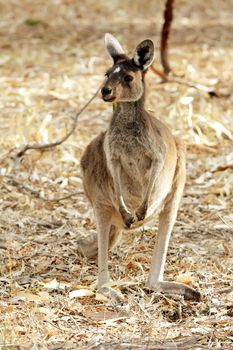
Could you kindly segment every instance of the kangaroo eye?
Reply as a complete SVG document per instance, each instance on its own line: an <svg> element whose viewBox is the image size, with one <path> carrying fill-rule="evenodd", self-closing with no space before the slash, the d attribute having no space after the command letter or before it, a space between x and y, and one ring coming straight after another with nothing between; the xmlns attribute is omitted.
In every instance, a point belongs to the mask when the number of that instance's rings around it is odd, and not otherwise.
<svg viewBox="0 0 233 350"><path fill-rule="evenodd" d="M133 76L129 75L126 75L124 78L125 83L126 82L130 82L134 79Z"/></svg>
<svg viewBox="0 0 233 350"><path fill-rule="evenodd" d="M107 71L105 74L106 77L109 77L109 73Z"/></svg>

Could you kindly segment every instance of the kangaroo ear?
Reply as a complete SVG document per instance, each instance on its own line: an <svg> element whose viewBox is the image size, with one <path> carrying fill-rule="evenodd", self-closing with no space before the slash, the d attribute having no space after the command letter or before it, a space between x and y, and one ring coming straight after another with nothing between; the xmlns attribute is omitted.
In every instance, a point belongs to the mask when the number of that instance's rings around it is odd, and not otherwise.
<svg viewBox="0 0 233 350"><path fill-rule="evenodd" d="M123 55L125 55L124 52L124 51L121 46L117 39L112 35L108 33L106 33L105 36L105 44L107 51L113 60L115 64L117 60L117 59Z"/></svg>
<svg viewBox="0 0 233 350"><path fill-rule="evenodd" d="M136 48L135 53L133 59L134 64L141 69L144 70L149 67L152 63L154 58L154 45L152 41L148 39L141 42Z"/></svg>

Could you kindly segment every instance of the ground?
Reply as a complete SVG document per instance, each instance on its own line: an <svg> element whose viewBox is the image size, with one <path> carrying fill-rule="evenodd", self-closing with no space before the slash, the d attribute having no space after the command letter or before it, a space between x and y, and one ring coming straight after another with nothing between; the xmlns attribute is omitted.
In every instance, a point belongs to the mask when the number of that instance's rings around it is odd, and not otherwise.
<svg viewBox="0 0 233 350"><path fill-rule="evenodd" d="M166 278L185 282L197 288L202 294L201 302L197 303L148 291L144 288L157 231L156 222L140 231L124 235L122 242L110 255L109 260L113 286L124 299L116 305L96 292L97 265L95 261L88 261L77 252L77 239L96 229L91 211L84 196L80 174L80 158L85 147L92 138L107 127L113 107L104 103L98 95L80 116L76 130L70 138L61 145L46 151L29 150L21 157L16 155L26 144L51 142L61 139L70 129L75 115L97 90L103 80L104 73L111 63L104 49L103 38L105 32L114 33L130 53L142 39L151 38L156 46L155 68L161 69L159 62L159 41L164 1L126 1L106 1L39 0L35 2L27 0L0 1L1 20L0 25L0 130L1 136L0 159L0 248L1 252L0 341L2 349L204 349L231 349L233 345L233 240L232 236L233 220L233 96L233 26L232 22L233 4L230 0L219 3L215 0L190 2L181 0L177 1L170 43L170 64L177 75L212 87L221 93L221 98L210 97L207 93L181 84L171 83L161 84L160 78L149 71L147 75L147 108L157 117L169 125L171 129L187 142L187 184L170 244L166 267Z"/></svg>

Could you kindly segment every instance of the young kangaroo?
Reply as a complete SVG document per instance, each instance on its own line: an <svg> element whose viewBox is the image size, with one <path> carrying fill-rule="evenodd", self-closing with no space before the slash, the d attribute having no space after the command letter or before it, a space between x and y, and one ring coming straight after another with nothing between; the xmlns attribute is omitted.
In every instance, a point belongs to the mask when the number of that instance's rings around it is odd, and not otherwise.
<svg viewBox="0 0 233 350"><path fill-rule="evenodd" d="M149 289L170 294L176 294L196 300L200 300L200 293L185 284L174 282L164 281L163 276L166 256L170 237L183 191L186 176L185 165L185 148L180 141L176 140L165 125L146 111L144 107L145 97L145 74L154 57L154 46L152 40L144 40L137 46L133 58L129 58L124 52L117 39L109 34L105 34L105 44L108 52L113 60L113 66L106 72L106 79L101 91L103 100L109 102L115 102L116 106L108 129L95 138L87 147L81 159L84 189L94 211L97 227L97 234L79 241L79 248L86 256L91 257L98 255L98 288L103 287L109 281L108 262L108 250L116 244L120 236L122 230L131 230L143 225L159 212L159 226L156 245L153 254L151 267L147 283Z"/></svg>

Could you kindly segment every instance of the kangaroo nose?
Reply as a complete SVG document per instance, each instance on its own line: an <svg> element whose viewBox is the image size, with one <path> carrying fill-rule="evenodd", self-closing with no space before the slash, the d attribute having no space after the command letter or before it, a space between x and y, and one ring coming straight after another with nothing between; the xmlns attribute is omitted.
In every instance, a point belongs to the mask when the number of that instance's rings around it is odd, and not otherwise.
<svg viewBox="0 0 233 350"><path fill-rule="evenodd" d="M112 89L108 87L103 87L101 90L101 92L103 96L110 95L112 91Z"/></svg>

